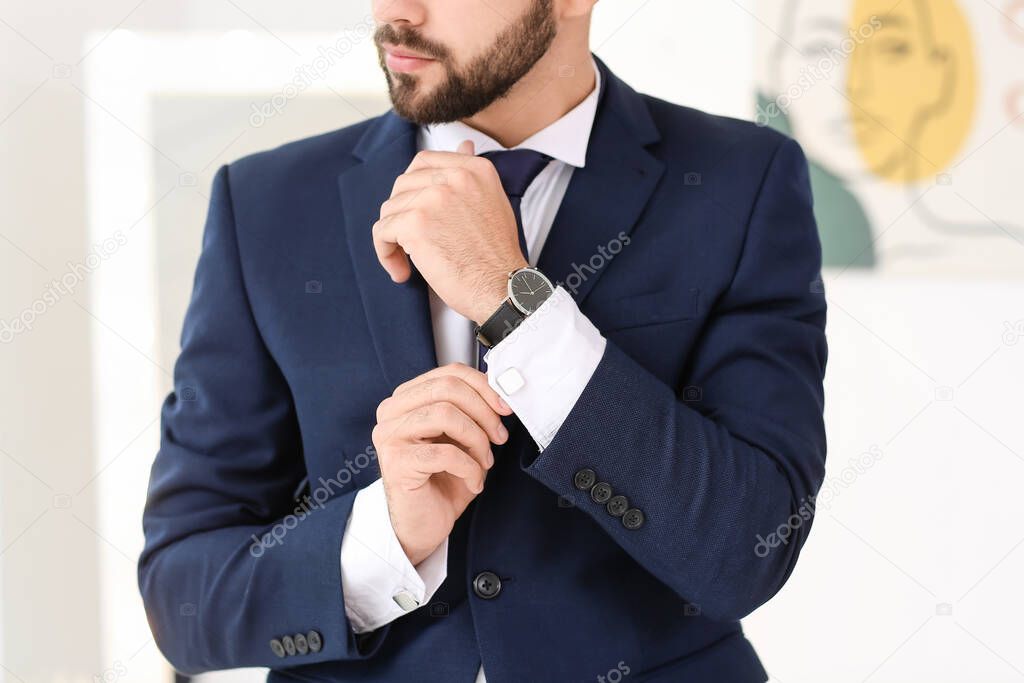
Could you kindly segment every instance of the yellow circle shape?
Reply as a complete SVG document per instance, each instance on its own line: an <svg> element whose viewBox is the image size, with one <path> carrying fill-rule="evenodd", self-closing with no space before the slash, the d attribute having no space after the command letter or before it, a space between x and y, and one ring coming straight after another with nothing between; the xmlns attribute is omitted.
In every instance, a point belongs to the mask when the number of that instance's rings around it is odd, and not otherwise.
<svg viewBox="0 0 1024 683"><path fill-rule="evenodd" d="M877 176L894 183L908 183L935 176L947 168L961 149L971 129L977 101L976 56L968 22L955 0L904 0L894 5L891 0L854 0L850 35L855 37L850 55L846 91L856 144L869 169Z"/></svg>

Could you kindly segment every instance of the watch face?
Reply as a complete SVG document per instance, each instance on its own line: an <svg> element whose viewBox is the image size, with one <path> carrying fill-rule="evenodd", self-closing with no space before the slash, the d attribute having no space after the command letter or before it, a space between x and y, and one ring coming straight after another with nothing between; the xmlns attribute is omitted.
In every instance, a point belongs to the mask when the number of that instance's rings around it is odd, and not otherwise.
<svg viewBox="0 0 1024 683"><path fill-rule="evenodd" d="M509 298L518 309L527 315L531 314L553 294L553 287L551 283L540 271L530 268L524 268L514 273L510 279L508 288Z"/></svg>

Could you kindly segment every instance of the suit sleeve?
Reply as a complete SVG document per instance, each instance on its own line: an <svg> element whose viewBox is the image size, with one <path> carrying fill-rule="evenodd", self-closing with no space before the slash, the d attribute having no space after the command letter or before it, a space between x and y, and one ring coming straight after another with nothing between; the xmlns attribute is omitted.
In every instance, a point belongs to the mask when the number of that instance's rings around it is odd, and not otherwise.
<svg viewBox="0 0 1024 683"><path fill-rule="evenodd" d="M288 385L260 336L247 298L238 251L227 166L216 174L193 290L182 333L182 349L174 371L174 390L163 403L160 447L152 471L144 517L145 546L138 567L139 584L150 624L161 651L178 670L187 673L239 667L279 667L372 656L388 629L356 637L347 621L339 567L341 543L355 493L339 493L321 503L297 504L293 496L305 473L299 431ZM279 657L271 647L272 641L302 635L309 652Z"/></svg>
<svg viewBox="0 0 1024 683"><path fill-rule="evenodd" d="M691 354L685 388L666 385L608 340L595 371L547 448L523 461L525 471L557 493L569 497L641 565L710 618L726 620L742 618L775 594L791 573L813 517L813 498L824 477L823 379L826 361L825 302L819 286L821 249L813 214L806 160L798 145L787 138L775 150L754 203L741 256L730 286L713 307L703 337ZM608 486L595 493L594 481L608 484L613 494L627 497L615 507L595 502L607 499Z"/></svg>

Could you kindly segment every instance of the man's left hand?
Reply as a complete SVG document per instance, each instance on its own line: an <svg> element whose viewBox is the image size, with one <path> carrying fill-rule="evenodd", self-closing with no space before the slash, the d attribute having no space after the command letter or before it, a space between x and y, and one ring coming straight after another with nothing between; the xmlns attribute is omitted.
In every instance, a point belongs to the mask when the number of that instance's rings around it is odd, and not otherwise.
<svg viewBox="0 0 1024 683"><path fill-rule="evenodd" d="M411 274L410 258L430 286L449 307L478 324L484 322L500 305L507 295L507 276L512 271L528 265L520 248L515 217L494 165L486 158L475 156L473 142L466 140L454 152L420 151L403 174L396 179L391 196L381 207L380 218L373 226L373 239L378 259L394 282L406 282Z"/></svg>

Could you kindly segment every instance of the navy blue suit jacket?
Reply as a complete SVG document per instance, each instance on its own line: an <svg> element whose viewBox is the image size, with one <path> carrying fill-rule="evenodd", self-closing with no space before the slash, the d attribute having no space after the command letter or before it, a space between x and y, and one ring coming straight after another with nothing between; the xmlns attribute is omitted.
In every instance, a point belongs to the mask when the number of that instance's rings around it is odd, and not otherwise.
<svg viewBox="0 0 1024 683"><path fill-rule="evenodd" d="M767 677L737 621L773 596L788 578L809 528L808 501L822 482L825 457L822 380L826 361L820 255L805 158L795 141L753 124L709 115L634 92L598 61L605 81L584 167L575 171L538 265L554 281L562 281L609 342L597 370L549 447L540 453L521 425L497 455L484 491L459 520L451 536L447 579L429 604L370 634L355 636L346 617L339 568L339 547L356 492L379 477L370 440L377 406L399 384L436 366L427 291L421 278L395 286L375 259L370 232L381 205L416 152L416 127L392 112L341 130L242 159L217 172L172 392L163 406L161 448L152 470L138 578L156 641L171 663L184 672L251 666L272 667L272 681L472 681L482 660L489 683L610 680L661 681L762 681ZM645 514L644 526L632 531L574 485L574 475L587 467ZM504 587L492 601L475 596L471 580L483 569L497 573ZM298 652L279 659L269 645L274 638L316 631ZM616 239L625 244L618 253L594 257Z"/></svg>

